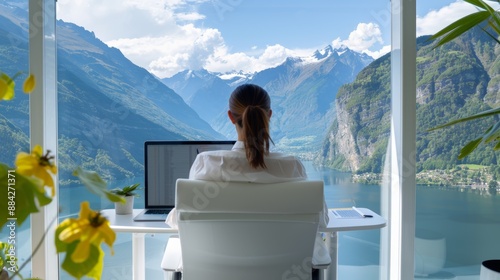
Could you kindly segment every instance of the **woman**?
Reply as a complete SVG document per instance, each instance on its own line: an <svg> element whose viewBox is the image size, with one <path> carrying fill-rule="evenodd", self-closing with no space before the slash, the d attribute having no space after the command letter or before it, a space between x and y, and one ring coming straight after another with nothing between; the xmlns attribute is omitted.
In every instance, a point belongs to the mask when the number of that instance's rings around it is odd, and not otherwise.
<svg viewBox="0 0 500 280"><path fill-rule="evenodd" d="M228 116L230 120L235 126L238 137L237 141L231 151L212 151L200 153L194 162L190 171L190 179L221 181L237 181L267 183L282 182L307 179L304 165L294 157L278 153L270 153L269 150L271 141L269 124L272 113L270 106L270 97L264 89L256 85L250 84L245 84L236 88L230 96Z"/></svg>
<svg viewBox="0 0 500 280"><path fill-rule="evenodd" d="M304 166L296 157L268 151L272 140L270 136L270 118L272 114L270 97L264 89L254 84L245 84L236 88L230 95L228 117L235 126L238 138L231 151L209 151L198 154L190 170L189 179L216 181L233 181L263 183L274 183L301 180L305 180L307 177ZM315 254L313 262L317 264L329 261L329 255L320 234L318 234L315 249ZM173 228L177 228L176 214L174 209L167 218L166 223ZM324 228L328 222L327 209L325 203L322 218L320 222Z"/></svg>

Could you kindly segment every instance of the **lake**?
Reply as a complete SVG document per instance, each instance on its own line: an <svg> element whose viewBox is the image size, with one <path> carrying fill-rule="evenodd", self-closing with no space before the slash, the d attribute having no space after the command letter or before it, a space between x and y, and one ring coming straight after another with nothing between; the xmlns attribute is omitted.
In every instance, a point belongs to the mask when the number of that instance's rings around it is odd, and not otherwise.
<svg viewBox="0 0 500 280"><path fill-rule="evenodd" d="M500 233L500 194L484 191L451 187L417 186L416 191L416 233L423 238L430 235L444 240L446 250L444 264L444 268L435 275L441 275L439 279L477 279L482 260L500 258L500 245L498 241ZM339 236L339 279L379 279L378 268L380 261L380 230L342 232ZM346 207L355 206L369 208L380 214L381 186L352 183L350 179L350 174L338 172L323 168L315 168L309 163L305 163L310 178L323 180L325 184L325 197L329 207ZM359 267L364 267L368 273L363 274L363 278L353 278L353 274L364 270ZM416 261L420 260L417 255Z"/></svg>

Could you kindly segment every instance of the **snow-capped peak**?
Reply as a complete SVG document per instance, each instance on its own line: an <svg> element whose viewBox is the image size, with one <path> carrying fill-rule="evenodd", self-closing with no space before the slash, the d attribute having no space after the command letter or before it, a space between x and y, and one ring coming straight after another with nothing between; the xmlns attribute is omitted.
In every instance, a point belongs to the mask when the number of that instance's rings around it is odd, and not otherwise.
<svg viewBox="0 0 500 280"><path fill-rule="evenodd" d="M345 45L342 45L338 48L337 48L334 50L337 54L338 55L340 56L341 55L350 49Z"/></svg>
<svg viewBox="0 0 500 280"><path fill-rule="evenodd" d="M317 60L321 60L329 56L333 53L333 49L331 45L329 45L324 48L325 49L320 50L316 50L313 55L313 57Z"/></svg>
<svg viewBox="0 0 500 280"><path fill-rule="evenodd" d="M247 73L240 71L239 72L235 72L220 74L217 76L221 79L226 81L231 86L236 86L246 82L252 78L253 74L254 73Z"/></svg>

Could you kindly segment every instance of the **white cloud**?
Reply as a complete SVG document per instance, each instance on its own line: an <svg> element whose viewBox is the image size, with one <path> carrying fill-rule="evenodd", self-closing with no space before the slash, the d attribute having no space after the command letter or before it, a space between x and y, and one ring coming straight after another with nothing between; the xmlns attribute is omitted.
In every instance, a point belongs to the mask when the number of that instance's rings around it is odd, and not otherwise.
<svg viewBox="0 0 500 280"><path fill-rule="evenodd" d="M177 29L173 10L164 9L157 1L149 0L140 1L108 0L104 1L98 0L57 0L57 17L65 21L74 23L94 32L98 38L104 41L115 40L126 38L137 38L143 36L158 36L167 32L175 32Z"/></svg>
<svg viewBox="0 0 500 280"><path fill-rule="evenodd" d="M356 29L350 33L348 39L343 40L339 38L337 38L331 43L334 48L338 48L344 46L346 46L351 49L358 52L363 52L375 58L377 58L391 50L390 49L390 46L383 46L381 50L375 51L368 50L378 44L383 44L382 33L377 23L359 23Z"/></svg>
<svg viewBox="0 0 500 280"><path fill-rule="evenodd" d="M193 2L198 3L210 0L104 0L57 0L57 17L63 20L74 23L94 32L98 38L106 42L112 40L117 40L127 38L139 38L145 36L162 36L177 32L179 28L177 20L187 23L205 18L194 9Z"/></svg>
<svg viewBox="0 0 500 280"><path fill-rule="evenodd" d="M210 71L217 72L221 72L238 71L242 70L246 72L251 72L260 71L281 64L287 57L296 55L295 52L280 45L276 44L277 45L267 46L264 50L253 56L241 52L235 53L229 53L226 47L221 48L211 57L207 61L205 68Z"/></svg>
<svg viewBox="0 0 500 280"><path fill-rule="evenodd" d="M118 48L131 60L159 77L168 77L186 69L196 70L202 68L215 72L223 72L238 71L253 72L276 66L284 61L287 57L297 55L297 51L293 51L278 44L269 46L260 51L256 46L252 46L252 55L241 52L231 53L224 40L221 33L216 29L199 29L192 24L177 27L177 33L159 37L144 37L129 39L123 39L108 41L108 45Z"/></svg>
<svg viewBox="0 0 500 280"><path fill-rule="evenodd" d="M195 9L199 4L210 0L102 0L58 0L57 5L59 18L82 26L94 32L96 36L110 46L120 49L131 61L160 77L168 77L186 69L197 69L204 68L210 71L219 72L241 71L250 72L258 71L279 65L289 56L309 56L315 49L296 49L292 50L278 44L270 45L263 48L258 46L251 46L248 52L231 52L219 30L197 26L193 23L206 17ZM333 42L342 43L357 51L366 50L376 43L382 43L380 30L376 24L370 23L362 23L350 34L348 39L343 41L339 39Z"/></svg>
<svg viewBox="0 0 500 280"><path fill-rule="evenodd" d="M478 10L475 7L475 6L463 1L458 1L435 11L431 11L422 17L417 17L417 36L430 35L435 33L456 20L464 16L472 13Z"/></svg>
<svg viewBox="0 0 500 280"><path fill-rule="evenodd" d="M189 13L182 13L176 14L176 18L181 21L195 21L200 20L205 18L205 16L196 12L193 12Z"/></svg>
<svg viewBox="0 0 500 280"><path fill-rule="evenodd" d="M417 16L416 23L417 27L416 34L418 36L433 34L460 18L477 11L475 6L463 1L457 1L437 10L433 10L422 16ZM390 45L384 45L378 50L373 51L372 49L379 44L383 44L382 35L378 25L374 23L360 23L355 30L350 33L348 39L343 40L339 37L332 41L332 46L337 48L343 45L348 47L353 50L360 52L363 52L375 58L377 58L391 51ZM498 8L499 4L494 4L488 3L495 8Z"/></svg>
<svg viewBox="0 0 500 280"><path fill-rule="evenodd" d="M312 54L315 49L290 49L278 44L261 47L254 45L246 52L231 52L219 30L195 25L197 21L205 19L205 15L196 10L199 4L210 0L77 0L57 0L58 18L78 24L95 33L97 37L109 45L119 48L129 59L160 77L167 77L186 69L198 69L202 67L210 71L218 72L243 71L251 72L273 67L283 62L288 56L307 56ZM334 48L344 45L355 51L366 53L371 56L377 58L389 52L391 47L383 40L382 32L378 24L372 22L368 23L359 23L346 39L337 38L331 43ZM432 11L422 17L417 17L417 35L431 34L460 17L473 12L474 6L462 1L458 1L436 11Z"/></svg>
<svg viewBox="0 0 500 280"><path fill-rule="evenodd" d="M380 49L376 51L372 51L368 50L363 51L363 52L376 59L390 52L391 50L391 46L389 45L385 45Z"/></svg>
<svg viewBox="0 0 500 280"><path fill-rule="evenodd" d="M350 33L348 39L342 41L339 37L332 42L332 47L337 48L343 45L348 47L353 50L360 52L368 49L377 43L383 43L382 34L378 25L374 23L359 23L356 29Z"/></svg>
<svg viewBox="0 0 500 280"><path fill-rule="evenodd" d="M157 37L144 37L129 39L123 39L108 41L108 45L113 46L119 49L131 60L135 63L147 69L156 75L160 77L170 76L185 69L198 69L202 67L207 59L214 53L216 49L224 45L222 37L219 31L215 29L203 29L197 28L191 23L186 25L177 27L177 31L171 34Z"/></svg>

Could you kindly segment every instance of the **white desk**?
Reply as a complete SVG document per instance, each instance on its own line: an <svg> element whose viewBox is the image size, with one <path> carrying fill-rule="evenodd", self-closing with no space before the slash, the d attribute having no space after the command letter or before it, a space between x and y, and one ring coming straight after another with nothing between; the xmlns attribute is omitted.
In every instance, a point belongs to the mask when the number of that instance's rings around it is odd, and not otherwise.
<svg viewBox="0 0 500 280"><path fill-rule="evenodd" d="M134 209L133 214L127 215L115 215L115 209L102 210L103 215L107 217L110 222L111 228L118 232L128 232L133 234L132 242L133 252L132 266L133 266L133 280L145 280L145 250L144 237L146 233L177 233L177 229L172 229L162 221L160 222L137 222L133 221L133 217L141 212L144 209ZM324 272L324 279L333 280L337 278L337 244L338 240L336 232L341 231L363 230L383 228L386 224L386 220L369 209L365 208L357 208L364 214L373 216L371 218L343 219L339 219L329 212L329 222L327 227L319 229L323 232L327 232L332 234L327 234L326 241L329 247L332 260L332 264Z"/></svg>
<svg viewBox="0 0 500 280"><path fill-rule="evenodd" d="M351 219L343 218L336 218L329 210L329 222L326 228L320 228L320 231L330 233L326 235L326 243L329 249L331 260L331 265L322 271L323 275L322 279L333 280L337 280L338 246L338 239L337 232L342 231L367 230L372 229L378 229L384 227L386 224L386 220L381 216L366 208L356 208L359 210L365 215L370 215L373 217L367 218L355 218Z"/></svg>
<svg viewBox="0 0 500 280"><path fill-rule="evenodd" d="M127 232L132 233L132 264L133 280L145 280L145 240L144 238L146 233L177 233L177 229L173 229L166 225L164 221L158 222L136 222L132 219L144 209L134 209L133 214L125 215L116 215L114 209L107 209L100 212L109 219L111 228L117 232ZM157 265L161 265L159 261Z"/></svg>

